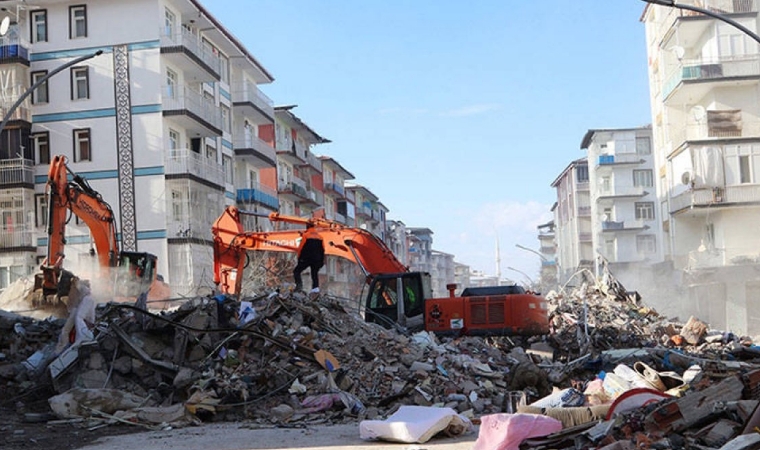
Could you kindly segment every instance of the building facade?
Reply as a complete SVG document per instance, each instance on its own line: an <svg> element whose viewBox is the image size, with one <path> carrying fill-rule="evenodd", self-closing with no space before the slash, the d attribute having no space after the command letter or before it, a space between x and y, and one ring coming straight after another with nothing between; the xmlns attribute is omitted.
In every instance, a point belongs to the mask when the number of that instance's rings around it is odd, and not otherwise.
<svg viewBox="0 0 760 450"><path fill-rule="evenodd" d="M682 315L694 314L716 327L744 333L760 333L760 263L760 236L754 228L760 208L760 52L756 42L748 35L725 22L698 13L648 4L642 16L646 31L655 160L667 264L673 270L674 278L685 290L679 299ZM756 1L707 0L697 3L687 0L683 3L712 9L754 31L758 30L758 5Z"/></svg>
<svg viewBox="0 0 760 450"><path fill-rule="evenodd" d="M580 159L571 162L551 184L557 191L557 202L554 208L555 235L557 243L557 274L559 284L573 283L579 280L578 273L584 270L593 270L595 256L594 252L590 194L589 189L589 176L588 163L586 159Z"/></svg>

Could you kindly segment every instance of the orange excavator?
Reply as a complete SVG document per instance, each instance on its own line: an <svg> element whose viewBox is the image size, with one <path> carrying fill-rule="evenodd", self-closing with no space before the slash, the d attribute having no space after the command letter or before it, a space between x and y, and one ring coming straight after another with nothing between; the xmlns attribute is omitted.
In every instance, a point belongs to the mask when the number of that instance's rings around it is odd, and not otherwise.
<svg viewBox="0 0 760 450"><path fill-rule="evenodd" d="M539 295L525 292L521 287L514 285L465 289L459 296L455 295L456 284L448 284L449 297L433 298L430 274L423 272L411 272L378 237L366 230L319 218L303 218L272 213L267 215L270 221L304 225L304 229L280 230L265 232L249 232L244 230L241 221L241 214L261 215L244 211L229 205L212 226L214 242L214 282L222 293L240 295L247 251L296 252L307 223L322 236L326 255L340 257L357 264L364 273L369 289L363 301L364 320L385 326L413 330L423 329L441 334L523 334L528 335L549 333L549 324L546 300Z"/></svg>
<svg viewBox="0 0 760 450"><path fill-rule="evenodd" d="M41 266L42 273L36 277L36 287L41 287L44 295L67 295L71 273L63 269L65 255L64 251L66 242L65 228L73 213L88 226L94 243L96 255L104 276L112 278L110 268L124 267L123 274L119 271L120 279L114 281L114 294L126 297L136 297L148 291L156 278L156 256L149 253L139 252L119 252L114 214L109 204L104 201L101 195L90 186L86 179L71 171L64 156L56 155L51 162L46 189L48 204L48 220L47 229L48 239L46 257Z"/></svg>

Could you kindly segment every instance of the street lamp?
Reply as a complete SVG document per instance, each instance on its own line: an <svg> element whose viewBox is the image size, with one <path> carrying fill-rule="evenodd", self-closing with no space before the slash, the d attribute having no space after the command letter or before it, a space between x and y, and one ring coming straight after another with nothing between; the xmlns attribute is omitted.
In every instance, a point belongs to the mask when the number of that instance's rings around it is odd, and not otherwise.
<svg viewBox="0 0 760 450"><path fill-rule="evenodd" d="M760 44L760 36L739 23L728 17L710 10L695 6L676 3L675 0L641 0L647 3L654 4L692 11L704 14L725 22L744 32Z"/></svg>
<svg viewBox="0 0 760 450"><path fill-rule="evenodd" d="M54 75L65 69L81 62L102 54L102 50L95 51L96 52L82 56L60 66L51 71L37 81L21 95L13 105L9 109L4 116L2 122L0 125L0 135L4 129L7 123L10 119L15 111L34 90Z"/></svg>
<svg viewBox="0 0 760 450"><path fill-rule="evenodd" d="M532 278L525 273L519 270L512 267L507 267L508 270L511 270L518 273L522 275L530 282L531 288L536 285L536 284Z"/></svg>
<svg viewBox="0 0 760 450"><path fill-rule="evenodd" d="M547 262L547 259L540 253L534 250L519 244L515 244L515 247L535 254L541 258L542 262Z"/></svg>

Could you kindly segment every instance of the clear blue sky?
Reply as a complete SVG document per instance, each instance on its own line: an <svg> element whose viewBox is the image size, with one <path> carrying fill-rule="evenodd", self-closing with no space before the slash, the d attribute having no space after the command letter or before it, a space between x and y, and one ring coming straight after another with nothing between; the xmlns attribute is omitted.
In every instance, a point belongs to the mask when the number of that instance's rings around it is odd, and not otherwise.
<svg viewBox="0 0 760 450"><path fill-rule="evenodd" d="M651 123L644 26L639 19L646 3L638 0L485 0L474 2L410 0L201 0L208 10L226 26L277 80L261 88L279 105L298 104L293 112L332 144L317 146L314 152L332 156L356 176L356 182L370 188L390 210L389 216L413 227L428 227L434 231L434 249L454 254L457 261L492 275L496 273L495 241L500 240L502 276L520 281L526 278L506 267L513 267L536 279L539 269L539 257L515 247L515 243L538 249L536 225L551 220L550 209L557 195L550 184L571 161L585 156L579 145L587 129L639 127Z"/></svg>

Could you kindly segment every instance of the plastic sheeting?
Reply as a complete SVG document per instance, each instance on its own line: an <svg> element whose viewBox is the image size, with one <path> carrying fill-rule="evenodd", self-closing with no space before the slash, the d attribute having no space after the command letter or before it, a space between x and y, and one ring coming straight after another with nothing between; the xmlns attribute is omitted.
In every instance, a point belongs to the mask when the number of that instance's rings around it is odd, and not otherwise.
<svg viewBox="0 0 760 450"><path fill-rule="evenodd" d="M526 439L534 437L541 437L561 431L563 427L562 423L554 418L533 414L495 414L482 416L479 434L472 450L518 450L521 442Z"/></svg>
<svg viewBox="0 0 760 450"><path fill-rule="evenodd" d="M445 432L450 435L460 435L472 430L472 423L465 417L460 415L454 410L450 408L443 408L405 405L400 407L397 411L385 420L367 420L360 422L360 437L367 440L372 439L406 443L424 443L440 432Z"/></svg>

